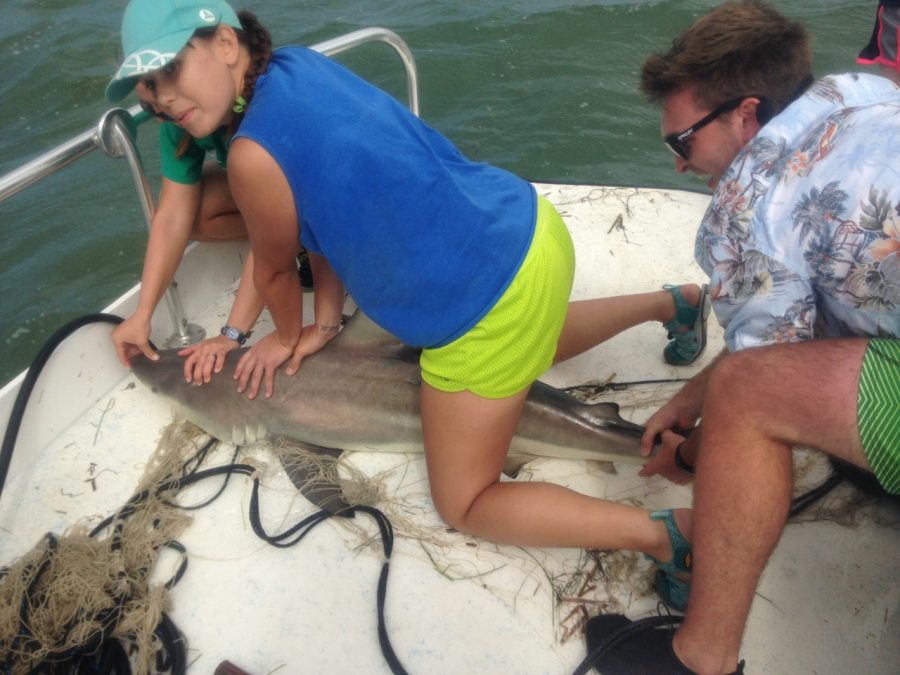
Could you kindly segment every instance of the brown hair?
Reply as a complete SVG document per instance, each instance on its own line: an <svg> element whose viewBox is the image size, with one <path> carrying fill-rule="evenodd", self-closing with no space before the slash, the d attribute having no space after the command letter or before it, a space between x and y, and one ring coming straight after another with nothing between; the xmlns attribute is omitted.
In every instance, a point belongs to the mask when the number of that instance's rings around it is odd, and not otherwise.
<svg viewBox="0 0 900 675"><path fill-rule="evenodd" d="M810 77L811 53L807 31L800 23L789 20L769 4L758 0L741 0L723 3L696 21L676 39L668 52L654 54L646 58L641 69L640 88L650 102L660 103L668 96L688 87L693 88L696 103L712 108L727 100L744 96L755 95L765 98L775 114L796 98L804 82Z"/></svg>
<svg viewBox="0 0 900 675"><path fill-rule="evenodd" d="M270 34L253 13L247 10L242 10L237 14L242 26L242 30L236 32L241 43L246 45L249 51L251 61L244 75L243 87L241 95L248 106L253 96L258 77L265 71L272 56L272 40ZM236 130L243 116L243 112L235 114L229 131L232 133Z"/></svg>
<svg viewBox="0 0 900 675"><path fill-rule="evenodd" d="M243 10L237 13L241 24L241 29L234 29L239 42L247 47L250 55L250 63L244 75L243 88L240 94L248 106L253 95L258 77L265 71L272 54L272 42L270 34L253 13L248 10ZM186 153L193 139L186 133L176 149L176 157L180 158ZM215 33L218 27L199 28L191 36L203 39L210 39ZM228 129L229 136L235 132L243 116L242 112L234 115Z"/></svg>

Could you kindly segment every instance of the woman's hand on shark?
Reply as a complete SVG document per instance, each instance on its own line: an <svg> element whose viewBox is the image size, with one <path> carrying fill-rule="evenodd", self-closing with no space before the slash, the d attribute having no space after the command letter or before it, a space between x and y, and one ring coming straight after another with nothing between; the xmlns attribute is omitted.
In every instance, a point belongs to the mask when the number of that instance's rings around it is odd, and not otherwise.
<svg viewBox="0 0 900 675"><path fill-rule="evenodd" d="M231 351L239 347L238 343L222 335L218 335L187 347L179 351L178 355L186 358L184 366L184 375L186 382L201 385L210 382L213 375L221 372L225 364L226 355Z"/></svg>
<svg viewBox="0 0 900 675"><path fill-rule="evenodd" d="M303 326L300 339L292 354L286 371L287 375L293 375L299 370L302 359L322 349L340 331L340 324L325 326L318 324Z"/></svg>
<svg viewBox="0 0 900 675"><path fill-rule="evenodd" d="M238 392L242 393L246 392L250 399L255 398L259 392L261 383L265 385L265 398L270 398L274 391L274 380L277 369L292 356L293 350L283 345L279 339L277 332L273 331L260 340L242 355L235 370L234 377L238 382Z"/></svg>
<svg viewBox="0 0 900 675"><path fill-rule="evenodd" d="M160 358L149 344L150 326L149 321L136 313L126 319L114 329L111 336L118 358L124 367L131 368L131 358L142 354L153 362Z"/></svg>

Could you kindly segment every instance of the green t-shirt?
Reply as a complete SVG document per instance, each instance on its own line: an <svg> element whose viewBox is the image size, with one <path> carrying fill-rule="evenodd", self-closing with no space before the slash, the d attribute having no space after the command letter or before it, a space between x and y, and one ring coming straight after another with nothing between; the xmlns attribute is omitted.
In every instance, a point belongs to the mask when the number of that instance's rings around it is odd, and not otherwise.
<svg viewBox="0 0 900 675"><path fill-rule="evenodd" d="M208 153L213 152L220 167L225 168L228 151L228 143L220 130L206 137L192 139L185 153L180 157L176 157L177 148L187 132L172 122L165 122L160 125L160 150L162 173L165 178L181 184L194 184L200 181L202 173L202 167Z"/></svg>

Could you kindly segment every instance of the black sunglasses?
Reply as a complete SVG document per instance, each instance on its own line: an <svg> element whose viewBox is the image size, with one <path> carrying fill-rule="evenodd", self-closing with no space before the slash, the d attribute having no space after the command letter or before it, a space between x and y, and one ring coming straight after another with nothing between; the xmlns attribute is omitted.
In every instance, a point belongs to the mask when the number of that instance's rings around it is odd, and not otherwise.
<svg viewBox="0 0 900 675"><path fill-rule="evenodd" d="M687 146L686 141L698 131L716 119L723 114L737 108L748 96L744 96L729 100L721 104L700 120L685 130L680 132L670 134L664 137L664 142L669 149L677 156L686 161L689 161L689 152Z"/></svg>
<svg viewBox="0 0 900 675"><path fill-rule="evenodd" d="M174 118L163 112L159 111L152 105L143 100L139 99L139 104L143 111L156 118L162 121L174 121Z"/></svg>

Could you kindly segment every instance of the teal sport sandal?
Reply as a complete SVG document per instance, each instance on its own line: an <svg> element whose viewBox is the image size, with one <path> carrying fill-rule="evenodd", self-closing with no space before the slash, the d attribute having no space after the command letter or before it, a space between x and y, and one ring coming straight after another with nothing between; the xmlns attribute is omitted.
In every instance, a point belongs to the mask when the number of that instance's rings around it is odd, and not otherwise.
<svg viewBox="0 0 900 675"><path fill-rule="evenodd" d="M711 309L708 285L702 285L698 306L692 306L684 299L679 286L667 284L663 288L671 293L676 310L675 317L663 326L668 332L669 343L665 348L663 354L665 362L677 366L690 365L700 356L705 348L707 339L707 319Z"/></svg>
<svg viewBox="0 0 900 675"><path fill-rule="evenodd" d="M692 568L692 550L691 545L678 528L674 518L673 509L652 512L649 517L653 520L662 520L668 533L673 553L672 559L668 562L661 562L651 556L645 554L646 558L652 561L658 568L653 585L654 589L666 605L683 613L687 607L690 588L690 581L678 577L677 575L691 574Z"/></svg>

